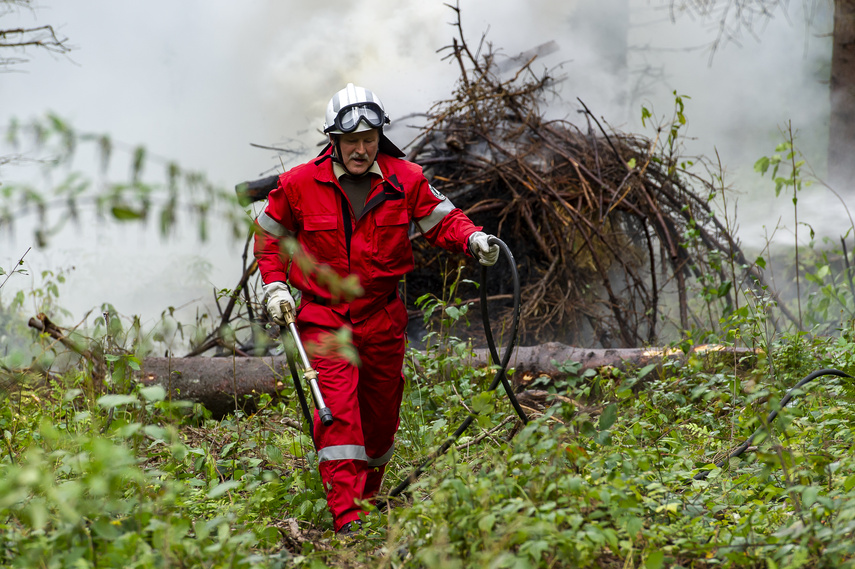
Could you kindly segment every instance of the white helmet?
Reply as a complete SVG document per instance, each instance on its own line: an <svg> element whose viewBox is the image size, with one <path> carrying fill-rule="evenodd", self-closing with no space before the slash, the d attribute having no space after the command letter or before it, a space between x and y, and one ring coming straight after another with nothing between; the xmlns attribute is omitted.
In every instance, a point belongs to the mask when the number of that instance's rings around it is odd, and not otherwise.
<svg viewBox="0 0 855 569"><path fill-rule="evenodd" d="M328 103L325 116L324 133L329 134L342 134L377 129L382 130L383 126L391 122L380 99L370 90L348 83L346 87L335 94Z"/></svg>

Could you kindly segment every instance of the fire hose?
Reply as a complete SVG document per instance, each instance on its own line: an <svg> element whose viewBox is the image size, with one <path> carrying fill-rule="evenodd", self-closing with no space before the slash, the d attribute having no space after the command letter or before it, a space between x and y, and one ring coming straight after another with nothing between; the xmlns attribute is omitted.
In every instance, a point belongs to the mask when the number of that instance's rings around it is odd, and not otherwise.
<svg viewBox="0 0 855 569"><path fill-rule="evenodd" d="M790 388L782 399L778 408L770 412L766 418L763 425L757 428L752 435L735 448L724 458L716 462L715 466L720 468L732 458L738 457L742 454L749 448L755 437L768 427L778 414L792 399L802 387L817 378L824 376L832 376L843 377L853 379L853 376L839 370L831 368L826 368L811 373L799 381L797 384ZM705 480L711 471L709 470L700 470L693 478L693 480Z"/></svg>
<svg viewBox="0 0 855 569"><path fill-rule="evenodd" d="M514 409L522 422L527 425L529 419L517 400L507 376L507 368L516 342L520 311L520 284L519 275L513 255L505 243L496 237L490 236L487 243L498 245L508 262L513 282L513 310L511 326L508 336L509 340L502 357L499 357L492 334L487 304L487 267L482 264L480 278L480 298L482 318L487 343L493 362L500 362L496 374L487 391L494 391L501 382ZM478 416L471 411L458 428L435 450L431 453L400 483L388 495L386 499L377 502L377 508L381 511L387 507L390 499L399 495L410 485L438 458L445 453Z"/></svg>

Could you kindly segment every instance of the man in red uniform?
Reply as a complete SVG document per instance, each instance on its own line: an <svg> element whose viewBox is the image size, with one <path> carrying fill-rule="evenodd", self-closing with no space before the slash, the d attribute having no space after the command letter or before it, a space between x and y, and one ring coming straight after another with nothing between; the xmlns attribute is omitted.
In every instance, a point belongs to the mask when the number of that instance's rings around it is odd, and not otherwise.
<svg viewBox="0 0 855 569"><path fill-rule="evenodd" d="M314 434L318 452L319 466L336 532L353 533L361 523L357 500L370 499L379 491L385 466L392 456L404 384L402 369L406 342L407 311L398 293L398 281L415 266L408 231L411 221L431 243L454 252L469 252L487 266L497 262L499 247L488 243L488 236L427 181L419 166L401 159L403 153L383 134L383 127L390 122L380 99L370 91L350 84L332 97L327 108L324 129L331 143L318 157L281 175L262 214L256 220L255 254L261 272L267 309L274 322L282 323L281 303L295 304L287 283L302 293L296 322L305 345L318 344L342 327L350 330L359 365L337 355L315 353L311 365L318 373L321 392L335 419L330 426L323 426L315 413ZM341 278L355 274L364 293L350 300L331 293L327 280L330 269ZM279 246L281 238L293 237L300 246L290 255Z"/></svg>

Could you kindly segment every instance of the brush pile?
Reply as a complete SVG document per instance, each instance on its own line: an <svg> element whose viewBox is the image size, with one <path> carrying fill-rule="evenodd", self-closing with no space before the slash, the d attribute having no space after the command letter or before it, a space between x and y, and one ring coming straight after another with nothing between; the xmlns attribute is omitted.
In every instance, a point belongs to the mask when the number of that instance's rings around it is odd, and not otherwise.
<svg viewBox="0 0 855 569"><path fill-rule="evenodd" d="M716 188L680 168L675 152L678 130L683 120L680 98L674 122L659 129L656 139L607 131L582 102L585 131L565 120L547 120L542 109L555 84L548 72L538 75L532 69L533 59L522 63L513 77L502 79L494 52L483 41L474 54L461 34L447 49L462 73L452 97L435 105L408 158L423 166L432 184L486 230L506 242L514 254L523 284L521 329L523 345L555 340L578 346L631 347L653 343L667 326L686 331L699 317L692 308L693 299L700 297L704 313L712 302L732 307L733 283L746 278L755 285L760 276L743 257L736 242L709 207ZM415 289L410 302L426 291L441 291L444 271L455 268L454 258L419 239L413 240L418 270L408 278L408 289ZM508 314L511 279L490 273L491 315ZM478 280L477 269L471 261L463 268L462 278Z"/></svg>

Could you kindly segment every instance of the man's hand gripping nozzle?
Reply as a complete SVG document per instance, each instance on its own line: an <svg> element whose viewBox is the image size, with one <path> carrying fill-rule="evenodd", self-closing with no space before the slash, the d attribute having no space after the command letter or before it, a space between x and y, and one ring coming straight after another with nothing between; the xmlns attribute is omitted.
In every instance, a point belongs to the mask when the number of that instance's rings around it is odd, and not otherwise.
<svg viewBox="0 0 855 569"><path fill-rule="evenodd" d="M309 360L302 343L296 325L296 316L294 308L290 303L283 301L279 304L287 327L290 332L297 350L303 370L303 375L305 380L308 384L314 401L315 406L318 411L321 423L325 426L331 425L333 421L333 416L330 410L325 403L318 384L318 374L311 366Z"/></svg>

